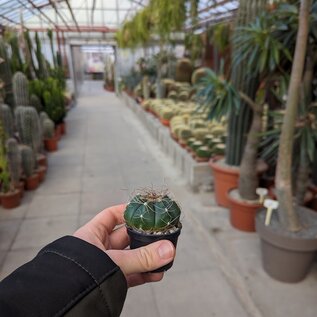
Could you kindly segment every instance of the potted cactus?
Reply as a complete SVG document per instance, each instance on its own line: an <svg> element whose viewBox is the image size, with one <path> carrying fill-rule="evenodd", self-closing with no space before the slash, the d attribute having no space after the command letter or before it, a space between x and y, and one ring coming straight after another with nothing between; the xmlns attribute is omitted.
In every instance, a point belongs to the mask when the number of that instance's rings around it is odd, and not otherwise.
<svg viewBox="0 0 317 317"><path fill-rule="evenodd" d="M42 123L42 128L44 140L44 144L45 148L48 152L53 152L57 150L58 148L58 139L54 131L54 122L50 119L48 117L44 119Z"/></svg>
<svg viewBox="0 0 317 317"><path fill-rule="evenodd" d="M40 180L39 175L40 174L36 173L35 166L35 157L32 148L26 145L21 145L20 147L22 162L22 168L25 178L25 186L27 190L34 190L38 187Z"/></svg>
<svg viewBox="0 0 317 317"><path fill-rule="evenodd" d="M130 248L133 249L144 246L153 242L161 240L170 240L176 248L178 237L180 234L182 226L180 219L181 210L177 203L169 197L166 191L158 191L145 189L133 197L127 206L124 214L124 218L126 222L127 231L130 238ZM156 272L160 272L168 270L174 264L172 262L154 271Z"/></svg>

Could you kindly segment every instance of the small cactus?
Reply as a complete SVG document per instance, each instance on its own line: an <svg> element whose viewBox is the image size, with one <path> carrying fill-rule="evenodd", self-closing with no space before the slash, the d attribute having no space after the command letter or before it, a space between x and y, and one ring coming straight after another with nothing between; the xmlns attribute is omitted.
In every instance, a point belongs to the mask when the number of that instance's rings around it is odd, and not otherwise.
<svg viewBox="0 0 317 317"><path fill-rule="evenodd" d="M30 106L34 107L37 111L39 114L42 110L43 108L41 101L37 95L33 94L30 97Z"/></svg>
<svg viewBox="0 0 317 317"><path fill-rule="evenodd" d="M6 152L8 161L8 165L10 176L11 182L13 185L17 185L19 183L21 174L21 154L18 143L15 138L9 138L6 143Z"/></svg>
<svg viewBox="0 0 317 317"><path fill-rule="evenodd" d="M8 105L4 104L1 104L0 107L0 116L2 123L4 131L6 138L12 137L14 133L14 125L13 116L11 110L11 109Z"/></svg>
<svg viewBox="0 0 317 317"><path fill-rule="evenodd" d="M21 145L20 148L22 164L22 169L26 177L29 178L34 173L35 167L35 158L34 153L31 147L25 145Z"/></svg>
<svg viewBox="0 0 317 317"><path fill-rule="evenodd" d="M47 118L43 121L42 125L43 131L43 138L46 139L50 139L54 137L54 123L51 119Z"/></svg>
<svg viewBox="0 0 317 317"><path fill-rule="evenodd" d="M16 72L13 77L13 90L15 102L16 107L17 106L29 106L30 103L29 98L28 81L25 75L21 72Z"/></svg>
<svg viewBox="0 0 317 317"><path fill-rule="evenodd" d="M127 226L138 231L152 233L163 233L180 227L180 217L181 211L177 203L168 196L165 192L161 193L151 190L146 190L132 198L127 206L124 215Z"/></svg>

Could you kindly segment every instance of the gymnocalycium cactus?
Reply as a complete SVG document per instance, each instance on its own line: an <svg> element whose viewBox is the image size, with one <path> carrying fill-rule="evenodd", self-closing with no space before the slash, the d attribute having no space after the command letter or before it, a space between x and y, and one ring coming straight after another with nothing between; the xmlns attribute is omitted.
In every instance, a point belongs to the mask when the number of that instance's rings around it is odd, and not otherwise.
<svg viewBox="0 0 317 317"><path fill-rule="evenodd" d="M126 222L128 235L130 236L130 248L133 249L138 248L159 240L170 240L176 248L178 238L182 227L180 220L181 211L180 208L176 202L168 196L166 191L145 190L133 197L129 204L128 204L124 213L124 218ZM160 272L168 270L173 265L173 261L168 264L152 272Z"/></svg>
<svg viewBox="0 0 317 317"><path fill-rule="evenodd" d="M8 165L10 176L11 182L13 185L17 185L19 183L21 174L21 154L18 143L15 138L9 138L6 143L6 152L8 161Z"/></svg>
<svg viewBox="0 0 317 317"><path fill-rule="evenodd" d="M146 190L146 191L133 197L132 199L126 208L124 216L127 226L136 230L150 233L159 232L164 233L179 227L181 210L175 201L173 200L164 193L158 193L153 190Z"/></svg>
<svg viewBox="0 0 317 317"><path fill-rule="evenodd" d="M29 98L28 81L26 76L21 72L16 72L13 77L13 90L15 101L15 105L18 106L29 106L29 102L30 102Z"/></svg>

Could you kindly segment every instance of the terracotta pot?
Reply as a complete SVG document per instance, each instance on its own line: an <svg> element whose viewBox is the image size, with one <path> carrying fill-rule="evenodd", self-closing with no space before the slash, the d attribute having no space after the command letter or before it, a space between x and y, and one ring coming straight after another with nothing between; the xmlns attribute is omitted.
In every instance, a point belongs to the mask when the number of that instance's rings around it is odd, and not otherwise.
<svg viewBox="0 0 317 317"><path fill-rule="evenodd" d="M59 124L60 128L61 135L65 135L66 133L66 124L67 123L63 122Z"/></svg>
<svg viewBox="0 0 317 317"><path fill-rule="evenodd" d="M239 169L228 166L224 164L219 164L218 159L213 158L208 162L213 171L214 182L215 196L216 201L218 205L228 208L230 204L227 193L230 189L238 187Z"/></svg>
<svg viewBox="0 0 317 317"><path fill-rule="evenodd" d="M44 139L44 144L45 148L48 152L52 152L57 151L58 147L58 141L56 137L54 137L50 139Z"/></svg>
<svg viewBox="0 0 317 317"><path fill-rule="evenodd" d="M45 166L39 166L37 170L36 171L37 175L38 173L39 178L39 182L42 183L45 179L45 177L47 169Z"/></svg>
<svg viewBox="0 0 317 317"><path fill-rule="evenodd" d="M161 118L160 121L162 124L162 125L167 126L169 127L170 125L170 120L164 119Z"/></svg>
<svg viewBox="0 0 317 317"><path fill-rule="evenodd" d="M196 154L195 158L196 162L201 163L203 162L207 162L211 159L209 158L208 158L204 157L206 158L200 157L199 158Z"/></svg>
<svg viewBox="0 0 317 317"><path fill-rule="evenodd" d="M34 174L26 179L26 181L25 185L27 190L35 190L39 185L39 175L36 173L34 173Z"/></svg>
<svg viewBox="0 0 317 317"><path fill-rule="evenodd" d="M19 206L21 202L21 194L19 189L15 189L13 192L3 193L0 194L1 198L1 201L3 208L8 209L10 209L15 208Z"/></svg>
<svg viewBox="0 0 317 317"><path fill-rule="evenodd" d="M274 225L265 226L264 222L266 211L265 209L261 209L256 216L256 230L260 236L261 242L262 264L265 271L273 278L282 282L293 283L299 282L305 278L309 271L314 261L317 248L317 215L312 211L304 207L296 207L299 208L298 213L304 224L304 227L298 234L294 233L290 233L280 227L277 214L273 212L271 223L274 221ZM305 231L308 227L311 230L316 231L315 234L307 235L305 237Z"/></svg>
<svg viewBox="0 0 317 317"><path fill-rule="evenodd" d="M20 191L20 195L21 199L23 198L24 194L25 182L21 180L15 187Z"/></svg>
<svg viewBox="0 0 317 317"><path fill-rule="evenodd" d="M42 154L38 154L37 159L37 161L39 165L47 167L47 159L46 155Z"/></svg>
<svg viewBox="0 0 317 317"><path fill-rule="evenodd" d="M264 206L259 203L250 202L245 200L240 199L233 196L234 192L239 190L236 188L228 191L228 198L230 205L230 222L233 227L239 230L247 232L255 232L255 217L258 209Z"/></svg>

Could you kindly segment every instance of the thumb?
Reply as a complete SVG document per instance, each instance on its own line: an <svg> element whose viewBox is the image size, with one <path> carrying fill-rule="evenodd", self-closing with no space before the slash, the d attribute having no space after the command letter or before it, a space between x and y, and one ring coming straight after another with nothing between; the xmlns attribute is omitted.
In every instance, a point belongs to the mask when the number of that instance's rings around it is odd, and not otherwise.
<svg viewBox="0 0 317 317"><path fill-rule="evenodd" d="M143 247L131 250L108 250L106 251L109 256L121 269L124 274L127 275L135 273L139 273L148 272L159 268L169 263L174 259L175 255L175 249L173 244L169 241L165 240L161 240Z"/></svg>

